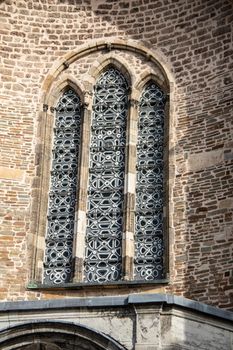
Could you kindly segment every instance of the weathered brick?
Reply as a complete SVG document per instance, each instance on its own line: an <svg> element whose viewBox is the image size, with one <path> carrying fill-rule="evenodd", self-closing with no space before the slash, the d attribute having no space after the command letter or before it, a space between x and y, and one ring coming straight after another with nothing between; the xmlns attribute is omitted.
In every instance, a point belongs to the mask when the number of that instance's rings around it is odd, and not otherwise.
<svg viewBox="0 0 233 350"><path fill-rule="evenodd" d="M172 195L170 199L174 206L174 211L171 216L175 234L172 238L171 271L171 284L163 290L225 308L232 308L230 294L223 295L225 290L230 290L232 286L231 266L232 224L232 211L233 163L231 146L232 138L232 82L231 73L233 66L230 60L232 55L232 4L222 1L202 2L195 0L186 4L181 0L174 1L171 7L167 1L94 1L92 7L88 1L67 1L36 1L2 1L0 7L0 25L1 45L0 52L3 65L1 69L1 137L1 183L0 194L3 205L1 209L2 220L0 250L4 257L0 273L1 278L0 299L27 299L52 298L51 294L44 292L32 294L24 289L28 276L29 254L26 245L30 230L31 214L29 210L40 183L38 166L42 160L34 148L37 143L41 92L42 83L56 60L61 59L65 54L94 39L112 38L133 39L162 55L169 71L174 77L175 87L172 93L172 106L175 110L175 121L170 133L176 136L172 147L176 158L176 173L172 187ZM84 74L97 58L94 54L89 61L81 60L68 71L78 79L80 73ZM127 61L131 67L135 67L135 77L139 77L144 68L122 51L120 56ZM217 287L220 281L223 289L222 295ZM57 292L53 297L63 296L63 292ZM75 295L66 291L66 296ZM76 290L75 296L82 293ZM194 278L196 283L189 283Z"/></svg>

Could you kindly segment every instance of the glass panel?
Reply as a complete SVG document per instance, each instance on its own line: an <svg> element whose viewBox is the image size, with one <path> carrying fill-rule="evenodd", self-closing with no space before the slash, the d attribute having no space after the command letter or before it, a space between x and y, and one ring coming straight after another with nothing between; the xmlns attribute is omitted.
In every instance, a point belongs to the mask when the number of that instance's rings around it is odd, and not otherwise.
<svg viewBox="0 0 233 350"><path fill-rule="evenodd" d="M125 160L126 130L126 125L128 102L128 86L126 81L122 74L114 68L111 67L100 76L95 87L93 109L91 134L90 165L87 218L86 247L85 274L85 278L87 282L93 282L102 283L121 279L122 267L122 227L124 184Z"/></svg>
<svg viewBox="0 0 233 350"><path fill-rule="evenodd" d="M163 278L163 253L164 249L163 240L163 150L164 128L164 118L165 96L161 89L151 81L145 88L140 99L138 129L137 158L136 204L135 237L135 276L137 280L153 280Z"/></svg>
<svg viewBox="0 0 233 350"><path fill-rule="evenodd" d="M72 89L68 89L61 97L57 106L56 111L53 148L53 155L50 186L46 244L44 267L44 282L50 284L57 284L69 282L72 276L72 256L75 210L77 176L80 140L81 115L80 106L80 99Z"/></svg>

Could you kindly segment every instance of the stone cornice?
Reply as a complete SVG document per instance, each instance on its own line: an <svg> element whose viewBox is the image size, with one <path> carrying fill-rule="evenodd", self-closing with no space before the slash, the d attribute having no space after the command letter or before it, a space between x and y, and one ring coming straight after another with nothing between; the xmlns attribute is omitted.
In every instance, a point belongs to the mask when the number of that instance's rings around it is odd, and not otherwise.
<svg viewBox="0 0 233 350"><path fill-rule="evenodd" d="M29 301L5 302L0 302L0 314L3 312L19 311L46 310L55 309L82 308L88 308L123 307L133 305L139 305L160 304L181 307L185 310L195 311L207 315L223 319L227 321L233 321L233 312L227 311L192 300L178 296L166 294L131 294L131 295L104 297L74 298L70 299L55 299L51 300Z"/></svg>

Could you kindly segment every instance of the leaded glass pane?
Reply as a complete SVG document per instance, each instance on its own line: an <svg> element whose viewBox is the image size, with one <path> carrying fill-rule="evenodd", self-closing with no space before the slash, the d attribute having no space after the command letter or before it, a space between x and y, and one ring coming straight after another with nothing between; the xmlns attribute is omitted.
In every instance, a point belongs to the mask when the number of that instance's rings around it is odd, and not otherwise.
<svg viewBox="0 0 233 350"><path fill-rule="evenodd" d="M122 228L124 185L125 159L126 131L126 124L128 104L128 86L126 81L122 74L115 68L111 67L101 74L96 84L94 94L91 135L89 180L86 241L85 278L87 282L95 282L102 283L121 279L122 269Z"/></svg>
<svg viewBox="0 0 233 350"><path fill-rule="evenodd" d="M53 146L52 157L53 155L52 164L49 199L45 256L44 267L44 282L50 284L58 284L70 281L72 274L72 256L76 194L77 175L80 140L80 126L81 122L80 99L74 91L69 88L61 97L58 103L56 111Z"/></svg>
<svg viewBox="0 0 233 350"><path fill-rule="evenodd" d="M136 190L135 235L135 277L139 280L153 280L163 278L163 253L164 249L163 238L163 170L164 166L163 164L164 118L165 96L161 89L152 82L145 87L140 99L139 112L137 154L137 162L136 166L137 170Z"/></svg>

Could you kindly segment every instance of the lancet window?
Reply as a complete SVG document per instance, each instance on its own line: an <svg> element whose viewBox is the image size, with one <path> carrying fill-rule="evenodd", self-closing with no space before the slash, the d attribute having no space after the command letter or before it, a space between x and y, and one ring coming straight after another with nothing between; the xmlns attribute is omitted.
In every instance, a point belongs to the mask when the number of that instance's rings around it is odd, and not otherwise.
<svg viewBox="0 0 233 350"><path fill-rule="evenodd" d="M86 280L89 282L104 282L115 281L121 279L122 271L122 242L124 187L125 163L126 127L128 104L128 87L125 77L116 69L110 66L99 78L95 86L91 132L90 158L87 221L86 244L86 255L85 264Z"/></svg>
<svg viewBox="0 0 233 350"><path fill-rule="evenodd" d="M164 231L164 182L164 141L165 129L164 125L166 96L163 90L152 80L146 83L136 104L129 104L133 87L129 88L129 82L121 71L111 64L105 68L96 80L92 92L93 96L91 122L85 120L85 112L81 111L81 99L70 86L63 92L55 109L55 117L47 221L47 233L45 243L44 274L44 283L50 285L59 285L72 282L75 275L75 250L80 243L82 255L77 258L83 262L79 265L79 283L107 284L118 281L124 281L125 261L126 263L124 240L127 233L127 215L130 210L130 218L134 216L134 221L131 232L133 240L130 258L134 265L127 279L142 282L161 280L166 277L164 265L165 246ZM82 198L82 211L86 216L79 216L78 199L80 195L79 183L83 168L88 169L88 164L81 168L82 149L86 149L85 162L89 158L89 174L84 176L86 185L81 180L83 193L87 193L85 205ZM130 163L131 179L135 179L130 185L130 197L127 193L126 180ZM90 139L84 140L82 124L84 118L85 126L89 131ZM126 198L131 197L131 207L128 211ZM129 122L133 107L133 115L137 122ZM86 229L77 235L79 225ZM129 135L137 138L130 144Z"/></svg>
<svg viewBox="0 0 233 350"><path fill-rule="evenodd" d="M50 284L57 284L69 282L72 276L72 256L74 232L75 206L76 200L77 180L77 176L80 148L81 126L81 106L80 99L73 89L68 88L62 95L56 108L52 156L52 164L50 178L50 186L47 225L46 247L45 251L44 270L44 282Z"/></svg>
<svg viewBox="0 0 233 350"><path fill-rule="evenodd" d="M163 227L164 185L163 187L164 179L164 160L164 122L165 100L165 95L162 91L154 82L150 82L144 89L141 96L139 106L138 129L137 156L137 162L136 167L137 171L136 192L135 229L135 271L136 279L143 280L153 280L163 278L164 269L163 264L164 248Z"/></svg>

